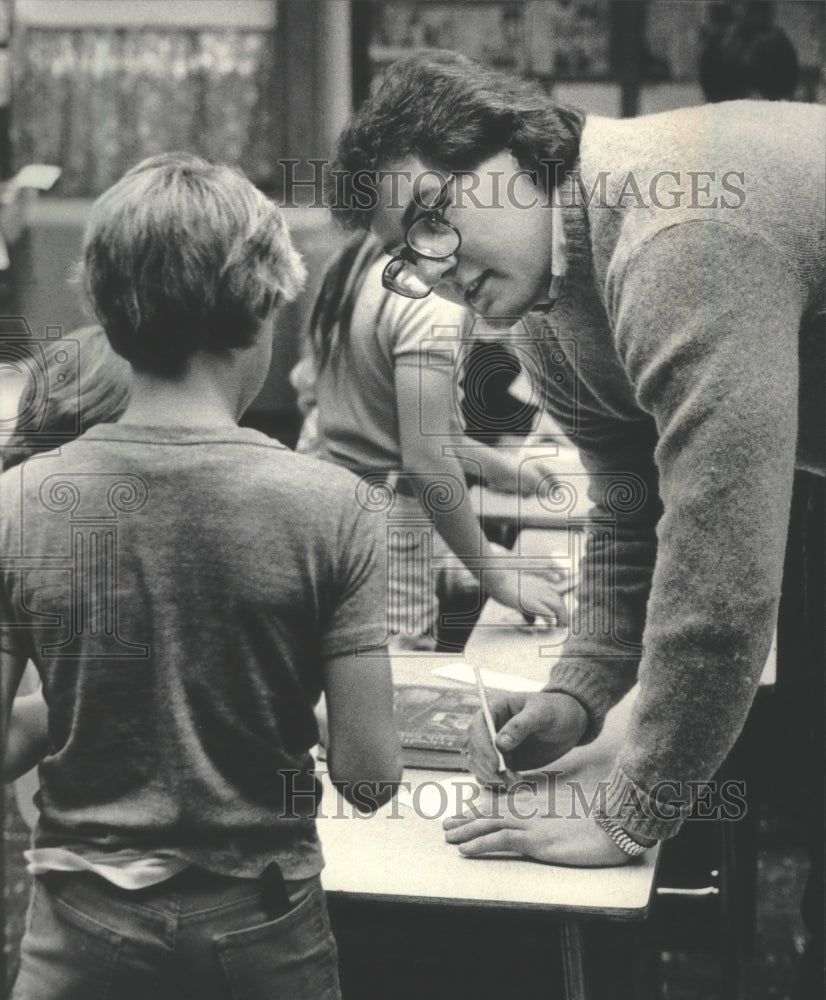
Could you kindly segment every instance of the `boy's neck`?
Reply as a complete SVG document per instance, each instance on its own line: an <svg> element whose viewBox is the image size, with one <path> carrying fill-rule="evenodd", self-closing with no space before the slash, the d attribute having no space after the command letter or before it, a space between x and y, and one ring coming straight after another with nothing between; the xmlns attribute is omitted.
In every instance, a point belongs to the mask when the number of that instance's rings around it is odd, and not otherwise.
<svg viewBox="0 0 826 1000"><path fill-rule="evenodd" d="M133 383L130 401L119 422L141 426L196 427L236 426L243 410L240 400L239 387L230 368L201 363L196 357L190 361L185 372L178 378L172 379L141 371L133 371Z"/></svg>

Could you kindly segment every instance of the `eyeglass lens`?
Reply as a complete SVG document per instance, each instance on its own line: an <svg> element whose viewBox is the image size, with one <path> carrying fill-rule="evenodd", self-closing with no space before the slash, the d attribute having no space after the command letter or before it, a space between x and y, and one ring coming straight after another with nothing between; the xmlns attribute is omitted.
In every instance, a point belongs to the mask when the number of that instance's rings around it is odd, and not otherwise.
<svg viewBox="0 0 826 1000"><path fill-rule="evenodd" d="M416 271L415 266L403 259L399 258L389 263L384 271L383 279L384 285L399 294L412 298L424 298L431 292L431 285L423 280Z"/></svg>
<svg viewBox="0 0 826 1000"><path fill-rule="evenodd" d="M458 248L460 240L458 232L446 222L437 217L429 216L423 216L413 222L407 233L407 244L416 254L433 259L445 258L449 256Z"/></svg>
<svg viewBox="0 0 826 1000"><path fill-rule="evenodd" d="M423 215L413 221L406 233L407 246L417 257L433 260L443 260L455 253L461 244L461 236L456 228L437 214L445 205L449 198L449 183L443 186ZM418 270L416 261L409 260L407 255L402 255L389 263L383 273L384 286L402 295L413 298L425 298L432 289L432 284L424 279Z"/></svg>

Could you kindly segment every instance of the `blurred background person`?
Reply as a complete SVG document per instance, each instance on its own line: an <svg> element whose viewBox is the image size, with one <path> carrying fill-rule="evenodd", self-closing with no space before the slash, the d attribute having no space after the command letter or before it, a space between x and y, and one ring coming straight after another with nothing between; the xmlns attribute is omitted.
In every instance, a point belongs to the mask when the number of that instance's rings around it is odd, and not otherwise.
<svg viewBox="0 0 826 1000"><path fill-rule="evenodd" d="M375 240L367 235L348 244L329 266L310 318L308 354L292 374L301 404L307 415L297 449L342 466L374 483L385 483L395 491L393 515L405 510L420 523L411 529L389 531L390 630L398 646L431 650L437 643L439 608L431 556L442 558L454 551L467 568L453 567L447 575L453 590L476 587L482 564L482 589L506 605L519 608L521 600L549 617L565 612L550 580L522 575L521 592L516 573L500 570L496 558L503 550L486 539L465 487L465 474L480 476L500 490L532 492L544 477L554 474L547 462L535 461L520 467L517 449L500 449L468 440L461 425L452 387L462 333L468 318L464 308L432 296L404 299L383 286L382 276L389 261ZM428 503L429 491L446 489L454 494L447 503ZM421 531L422 514L431 516L436 532ZM463 458L455 453L469 443Z"/></svg>
<svg viewBox="0 0 826 1000"><path fill-rule="evenodd" d="M101 326L82 327L62 338L34 343L37 361L0 364L0 394L8 411L3 413L11 428L0 444L0 471L7 470L49 447L59 436L65 444L96 424L116 422L125 410L131 395L132 373L129 364L112 350ZM4 781L14 781L18 808L29 826L33 828L37 810L32 801L38 785L35 767L47 749L46 708L34 663L28 662L13 705L4 760Z"/></svg>
<svg viewBox="0 0 826 1000"><path fill-rule="evenodd" d="M125 410L131 394L131 369L127 362L111 349L102 327L95 325L75 330L63 338L34 342L31 362L0 361L0 385L8 411L3 422L8 421L9 429L0 441L0 469L8 469L62 438L67 442L96 424L116 421Z"/></svg>
<svg viewBox="0 0 826 1000"><path fill-rule="evenodd" d="M762 8L757 7L737 18L725 7L702 34L703 40L699 60L699 79L706 101L713 102L746 99L790 100L794 98L798 83L799 65L795 48L786 33L760 13Z"/></svg>

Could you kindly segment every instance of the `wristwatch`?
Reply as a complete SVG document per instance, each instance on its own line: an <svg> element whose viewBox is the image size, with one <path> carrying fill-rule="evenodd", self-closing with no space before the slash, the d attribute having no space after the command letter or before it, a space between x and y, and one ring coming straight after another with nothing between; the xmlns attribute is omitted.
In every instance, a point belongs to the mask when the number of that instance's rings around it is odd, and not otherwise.
<svg viewBox="0 0 826 1000"><path fill-rule="evenodd" d="M643 854L649 848L630 837L621 827L608 819L598 816L595 820L599 826L610 838L617 847L630 857L637 857Z"/></svg>

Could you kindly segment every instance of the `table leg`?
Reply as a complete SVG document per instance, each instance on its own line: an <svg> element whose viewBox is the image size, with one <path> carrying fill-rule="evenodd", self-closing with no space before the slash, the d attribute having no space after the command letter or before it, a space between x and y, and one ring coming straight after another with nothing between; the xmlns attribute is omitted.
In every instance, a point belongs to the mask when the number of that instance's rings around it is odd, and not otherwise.
<svg viewBox="0 0 826 1000"><path fill-rule="evenodd" d="M561 927L562 949L565 995L565 1000L587 1000L588 996L586 987L584 953L584 938L581 922L576 920L564 920Z"/></svg>

